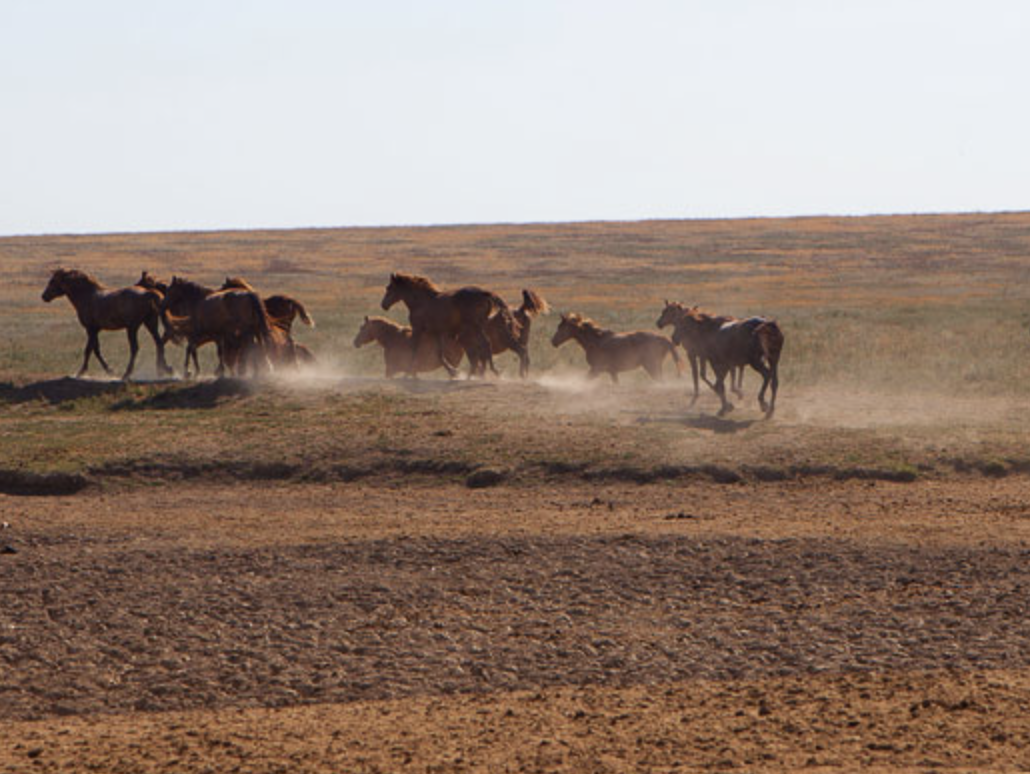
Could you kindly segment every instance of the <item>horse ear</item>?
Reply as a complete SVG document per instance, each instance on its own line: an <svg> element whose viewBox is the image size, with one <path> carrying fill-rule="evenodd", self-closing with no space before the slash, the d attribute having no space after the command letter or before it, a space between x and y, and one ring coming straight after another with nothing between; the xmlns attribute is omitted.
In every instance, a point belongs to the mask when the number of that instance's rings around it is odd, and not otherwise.
<svg viewBox="0 0 1030 774"><path fill-rule="evenodd" d="M364 318L364 322L368 323L369 319L368 315L365 315Z"/></svg>
<svg viewBox="0 0 1030 774"><path fill-rule="evenodd" d="M392 282L396 280L396 273L391 272L390 277L390 281Z"/></svg>

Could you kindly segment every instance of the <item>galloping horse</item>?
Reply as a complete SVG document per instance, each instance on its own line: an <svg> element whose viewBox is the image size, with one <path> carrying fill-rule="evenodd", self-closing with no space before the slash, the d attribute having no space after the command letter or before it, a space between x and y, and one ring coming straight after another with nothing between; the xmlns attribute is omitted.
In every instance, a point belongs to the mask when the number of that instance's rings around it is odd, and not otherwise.
<svg viewBox="0 0 1030 774"><path fill-rule="evenodd" d="M316 324L302 303L293 297L281 294L261 298L268 316L271 330L268 351L269 356L275 366L295 367L301 364L312 364L316 362L316 358L308 347L295 341L292 336L292 328L294 320L299 317L303 323L312 328ZM226 360L234 369L248 348L252 346L252 342L230 339L227 343ZM242 277L226 277L220 290L240 290L256 292L252 286Z"/></svg>
<svg viewBox="0 0 1030 774"><path fill-rule="evenodd" d="M768 419L773 415L778 387L778 364L784 340L783 334L776 321L763 318L729 321L691 308L676 322L676 335L687 349L708 360L716 375L715 383L705 380L720 398L722 405L718 415L723 416L734 408L726 398L725 377L733 368L748 364L762 375L763 383L758 395L759 404ZM766 387L771 387L770 403L765 402Z"/></svg>
<svg viewBox="0 0 1030 774"><path fill-rule="evenodd" d="M266 349L271 337L270 323L260 298L253 291L237 290L216 291L180 277L173 277L163 304L167 319L179 333L186 335L188 340L184 370L184 374L188 379L190 357L196 362L196 349L207 341L215 341L218 351L219 363L216 375L221 376L225 369L225 345L231 339L255 340L259 346L260 358L269 366Z"/></svg>
<svg viewBox="0 0 1030 774"><path fill-rule="evenodd" d="M682 365L673 343L661 335L645 331L618 333L601 328L593 321L578 314L571 313L561 315L561 321L552 339L552 346L557 347L572 338L584 349L589 367L588 378L594 378L603 373L608 373L613 383L618 383L618 373L641 367L656 381L662 380L662 367L665 357L671 354L679 374L682 370Z"/></svg>
<svg viewBox="0 0 1030 774"><path fill-rule="evenodd" d="M528 373L529 359L527 350L518 339L517 325L506 303L494 293L477 287L466 287L453 291L443 291L427 278L403 273L393 273L390 277L381 305L385 311L401 300L408 306L413 341L409 373L415 375L414 362L423 338L435 341L437 354L452 377L457 369L445 358L448 339L457 339L468 357L470 365L469 377L484 372L484 363L496 373L492 358L492 350L486 331L488 320L495 313L502 316L501 332L506 344L520 357L520 371Z"/></svg>
<svg viewBox="0 0 1030 774"><path fill-rule="evenodd" d="M701 353L690 348L687 341L682 340L676 332L676 324L690 311L698 307L688 307L682 303L665 300L665 306L662 313L656 322L656 326L661 329L671 325L674 329L673 343L682 345L687 354L691 369L694 389L693 396L689 405L693 406L699 396L699 383L698 379L699 365L701 378L707 383L706 368L707 359ZM730 371L730 389L740 398L744 397L743 388L744 364ZM737 319L729 316L717 318L727 322L731 322Z"/></svg>
<svg viewBox="0 0 1030 774"><path fill-rule="evenodd" d="M366 317L353 343L356 348L372 342L378 343L384 349L385 374L387 378L392 378L396 373L407 372L413 366L416 373L432 371L445 366L447 361L458 363L464 353L456 339L448 339L445 345L445 358L440 358L435 342L428 339L423 339L412 363L412 352L413 340L411 328L397 323L384 317Z"/></svg>
<svg viewBox="0 0 1030 774"><path fill-rule="evenodd" d="M547 302L535 292L529 289L522 289L523 304L510 313L517 325L516 330L519 343L528 351L530 333L533 318L540 314L545 314L550 310ZM500 313L496 313L488 319L486 331L493 355L501 354L509 349L507 342L509 322L507 318ZM523 379L528 376L528 359L520 359L520 375Z"/></svg>
<svg viewBox="0 0 1030 774"><path fill-rule="evenodd" d="M295 318L299 317L304 324L312 328L316 324L302 303L291 296L277 294L262 298L266 311L273 325L283 330L288 334L292 334L292 326ZM225 281L219 290L227 290L234 289L239 290L254 291L253 287L244 279L240 277L226 277Z"/></svg>
<svg viewBox="0 0 1030 774"><path fill-rule="evenodd" d="M138 351L138 328L144 325L154 340L157 351L157 369L159 376L172 372L164 357L164 343L158 333L158 321L162 299L160 293L135 286L113 290L106 289L91 276L79 270L58 268L54 270L42 295L44 302L66 295L76 311L79 320L88 334L82 365L77 374L79 378L87 371L90 355L94 354L106 372L110 374L111 370L101 354L99 346L99 331L126 329L130 350L130 360L121 379L128 380L133 372Z"/></svg>

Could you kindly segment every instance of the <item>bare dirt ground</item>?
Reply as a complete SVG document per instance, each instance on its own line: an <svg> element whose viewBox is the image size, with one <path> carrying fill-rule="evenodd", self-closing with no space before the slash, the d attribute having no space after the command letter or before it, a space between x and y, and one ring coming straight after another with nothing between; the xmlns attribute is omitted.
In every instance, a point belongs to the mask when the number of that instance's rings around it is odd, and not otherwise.
<svg viewBox="0 0 1030 774"><path fill-rule="evenodd" d="M8 528L0 540L18 552L0 555L1 771L135 771L545 771L834 770L872 767L900 771L1026 769L1030 764L1030 562L1030 479L969 477L904 484L871 481L648 485L569 483L470 490L459 484L186 485L51 498L0 498Z"/></svg>

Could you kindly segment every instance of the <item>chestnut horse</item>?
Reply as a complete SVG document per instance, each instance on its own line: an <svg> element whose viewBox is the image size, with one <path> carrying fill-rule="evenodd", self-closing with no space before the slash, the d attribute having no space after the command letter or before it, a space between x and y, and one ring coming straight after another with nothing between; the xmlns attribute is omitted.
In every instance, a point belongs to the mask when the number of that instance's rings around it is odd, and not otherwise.
<svg viewBox="0 0 1030 774"><path fill-rule="evenodd" d="M313 364L316 360L310 349L294 340L292 336L292 328L294 320L299 317L303 323L312 328L316 324L302 303L291 296L277 294L261 298L271 325L271 336L268 351L271 360L275 366L295 367L301 364ZM241 361L245 352L253 346L253 342L231 340L227 342L226 360L235 369ZM253 287L242 277L226 277L220 290L237 290L254 291Z"/></svg>
<svg viewBox="0 0 1030 774"><path fill-rule="evenodd" d="M278 294L261 298L267 313L273 325L283 330L288 334L292 334L292 324L298 316L304 324L310 327L315 327L315 322L301 302L290 296ZM240 290L254 291L253 287L244 279L240 277L227 277L220 289L225 290L235 289Z"/></svg>
<svg viewBox="0 0 1030 774"><path fill-rule="evenodd" d="M201 344L214 340L218 349L219 364L216 375L220 377L225 371L225 347L232 339L254 340L258 345L258 356L269 366L266 349L272 337L269 319L260 298L253 291L237 290L216 291L180 277L173 277L165 297L163 307L168 322L172 323L177 332L188 337L184 374L188 379L190 357L196 362L196 350Z"/></svg>
<svg viewBox="0 0 1030 774"><path fill-rule="evenodd" d="M484 363L496 373L492 358L492 349L486 330L489 318L495 313L500 314L503 322L500 328L504 341L520 358L520 372L529 372L529 353L518 339L517 325L507 304L495 293L476 287L465 287L452 291L443 291L427 278L403 273L393 273L390 277L381 305L385 311L398 302L404 302L408 308L413 340L409 373L415 375L414 363L423 339L434 340L438 356L452 377L457 369L445 358L448 339L457 339L468 357L470 365L469 377L484 371Z"/></svg>
<svg viewBox="0 0 1030 774"><path fill-rule="evenodd" d="M411 328L397 323L384 317L366 317L353 343L356 348L375 341L384 349L385 372L386 378L392 378L395 374L403 372L408 373L412 363L412 352L413 340ZM445 366L444 360L440 358L435 342L424 338L414 358L414 368L416 373L432 371ZM456 339L448 339L445 344L445 355L448 362L459 363L464 352Z"/></svg>
<svg viewBox="0 0 1030 774"><path fill-rule="evenodd" d="M715 372L716 380L714 384L705 377L705 382L716 392L722 403L718 416L723 416L734 408L726 398L725 379L730 370L743 365L749 365L764 377L758 396L759 406L768 419L773 415L778 388L778 364L784 340L783 334L776 320L761 318L751 318L747 320L729 320L690 309L676 322L676 335L688 350L707 360ZM766 388L771 388L770 402L765 403Z"/></svg>
<svg viewBox="0 0 1030 774"><path fill-rule="evenodd" d="M656 322L656 326L662 329L671 325L674 329L673 339L674 344L680 344L686 351L691 368L693 383L693 396L689 405L693 406L699 396L699 363L701 377L707 384L706 367L707 360L697 352L691 350L688 346L688 342L681 340L675 329L678 321L692 309L697 309L697 307L688 307L681 303L665 300L665 306L662 313ZM745 366L742 365L730 371L730 389L740 398L744 398L743 387L743 381ZM738 318L726 316L719 318L726 322L731 322Z"/></svg>
<svg viewBox="0 0 1030 774"><path fill-rule="evenodd" d="M613 383L618 383L618 373L640 367L644 369L653 380L662 380L662 368L665 357L671 354L678 372L682 374L682 364L674 344L662 335L644 331L617 333L599 327L594 321L574 313L562 314L560 323L552 339L552 346L557 347L572 338L584 349L589 367L588 378L594 378L603 373L608 373Z"/></svg>
<svg viewBox="0 0 1030 774"><path fill-rule="evenodd" d="M550 310L546 301L534 291L527 289L522 289L523 304L510 313L516 324L515 330L519 343L528 351L531 328L533 318L540 314L545 314ZM501 354L509 349L507 331L509 323L505 316L496 312L487 322L486 334L490 343L492 355ZM528 376L528 359L520 360L520 377L524 378Z"/></svg>
<svg viewBox="0 0 1030 774"><path fill-rule="evenodd" d="M66 295L76 311L80 323L87 331L87 341L82 365L77 374L79 378L87 371L90 355L94 354L106 372L110 374L111 370L100 352L98 335L101 330L126 330L130 349L130 360L121 379L128 380L133 372L138 351L138 330L141 325L146 327L154 340L157 351L157 369L159 376L171 373L164 354L164 343L157 330L162 299L160 293L135 286L112 290L107 289L91 276L79 270L58 268L54 270L42 295L44 302Z"/></svg>

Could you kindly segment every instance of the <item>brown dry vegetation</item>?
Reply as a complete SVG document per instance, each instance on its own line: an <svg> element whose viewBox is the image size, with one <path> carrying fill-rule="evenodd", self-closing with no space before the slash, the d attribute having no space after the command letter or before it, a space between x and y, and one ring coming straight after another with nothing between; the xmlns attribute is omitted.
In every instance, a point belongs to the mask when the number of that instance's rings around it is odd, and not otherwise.
<svg viewBox="0 0 1030 774"><path fill-rule="evenodd" d="M1027 626L1030 391L1030 214L49 237L0 239L0 522L0 674L0 770L390 771L1021 770L1030 767L1030 630ZM379 353L349 346L363 315L375 312L390 270L420 271L447 285L482 283L515 302L522 286L539 290L556 309L581 311L616 329L652 328L666 296L735 315L774 314L787 334L776 419L761 421L749 374L746 401L721 421L711 394L688 412L685 382L584 385L581 353L550 348L553 317L535 321L532 381L382 381ZM296 333L322 360L317 371L267 382L117 383L63 378L78 362L84 337L67 302L41 303L48 269L60 264L85 268L112 285L132 283L142 269L214 283L241 274L263 291L296 294L319 322ZM121 334L106 333L100 342L115 369L127 353ZM139 365L153 374L153 350L145 340Z"/></svg>

